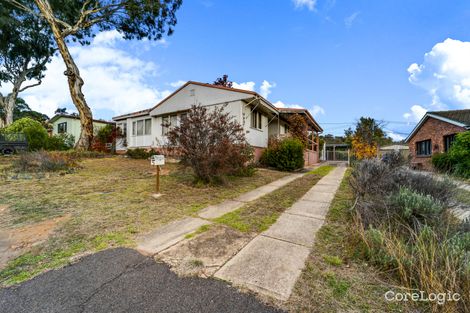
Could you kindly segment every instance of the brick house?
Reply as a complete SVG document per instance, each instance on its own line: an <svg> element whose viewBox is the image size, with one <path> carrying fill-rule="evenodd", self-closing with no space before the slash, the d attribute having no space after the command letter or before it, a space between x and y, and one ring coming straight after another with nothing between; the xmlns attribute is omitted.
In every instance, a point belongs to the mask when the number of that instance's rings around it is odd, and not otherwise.
<svg viewBox="0 0 470 313"><path fill-rule="evenodd" d="M431 158L433 154L438 153L447 152L455 139L456 134L470 129L470 109L464 110L455 110L427 112L410 134L405 141L409 146L410 154L412 158L411 163L413 167L430 170L432 169Z"/></svg>

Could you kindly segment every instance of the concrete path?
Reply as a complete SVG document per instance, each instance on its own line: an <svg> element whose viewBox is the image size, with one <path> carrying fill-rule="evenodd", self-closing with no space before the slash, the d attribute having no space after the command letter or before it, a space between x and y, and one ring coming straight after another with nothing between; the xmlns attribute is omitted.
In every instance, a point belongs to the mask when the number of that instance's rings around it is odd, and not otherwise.
<svg viewBox="0 0 470 313"><path fill-rule="evenodd" d="M257 236L219 270L215 273L215 277L232 282L236 285L242 286L262 294L282 300L288 300L297 279L304 267L305 261L309 254L314 242L316 232L321 228L330 205L345 173L346 167L341 166L336 168L315 185L298 201L281 215L277 221L266 231Z"/></svg>
<svg viewBox="0 0 470 313"><path fill-rule="evenodd" d="M300 177L307 173L298 173L289 175L245 193L234 199L227 200L219 204L210 206L202 210L199 214L199 218L188 217L168 224L144 236L139 240L137 249L141 252L148 255L154 255L172 246L185 239L185 236L197 230L200 226L213 223L207 220L212 219L222 216L227 213L237 210L247 203L260 198L282 187Z"/></svg>

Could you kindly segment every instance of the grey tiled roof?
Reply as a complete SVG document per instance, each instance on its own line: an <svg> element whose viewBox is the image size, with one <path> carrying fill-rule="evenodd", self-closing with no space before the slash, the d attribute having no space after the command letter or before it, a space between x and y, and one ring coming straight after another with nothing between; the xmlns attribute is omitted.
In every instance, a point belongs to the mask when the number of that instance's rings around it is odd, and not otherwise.
<svg viewBox="0 0 470 313"><path fill-rule="evenodd" d="M430 114L435 115L449 119L466 125L466 126L470 126L470 109L467 109L463 110L459 110L439 111L433 111L427 112Z"/></svg>

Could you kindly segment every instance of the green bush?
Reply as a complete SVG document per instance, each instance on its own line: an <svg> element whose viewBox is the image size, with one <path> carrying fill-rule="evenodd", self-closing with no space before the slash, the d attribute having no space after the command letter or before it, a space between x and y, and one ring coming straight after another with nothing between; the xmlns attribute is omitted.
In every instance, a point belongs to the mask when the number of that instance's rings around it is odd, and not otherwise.
<svg viewBox="0 0 470 313"><path fill-rule="evenodd" d="M69 154L58 152L49 152L42 150L41 151L29 152L20 154L19 158L13 162L12 167L15 171L20 172L46 172L63 171L70 172L77 168L78 164L76 158Z"/></svg>
<svg viewBox="0 0 470 313"><path fill-rule="evenodd" d="M449 173L453 171L455 164L454 160L450 154L446 153L437 153L439 154L434 154L431 161L433 166L437 171L442 172Z"/></svg>
<svg viewBox="0 0 470 313"><path fill-rule="evenodd" d="M47 140L46 147L44 147L48 150L63 151L68 150L73 148L74 144L74 136L69 134L57 134L59 135L54 135L49 137Z"/></svg>
<svg viewBox="0 0 470 313"><path fill-rule="evenodd" d="M291 171L304 167L304 148L302 143L300 140L292 138L287 138L283 140L278 142L272 142L270 146L264 152L261 159L261 163L268 166L277 168L277 169L285 171Z"/></svg>
<svg viewBox="0 0 470 313"><path fill-rule="evenodd" d="M159 154L157 152L152 149L153 150L148 150L141 148L136 148L134 149L128 149L126 153L127 156L134 159L147 159L153 155Z"/></svg>
<svg viewBox="0 0 470 313"><path fill-rule="evenodd" d="M395 207L399 208L399 212L401 216L407 220L409 220L413 217L428 220L436 219L443 210L443 206L430 195L425 195L412 190L412 189L406 187L402 187L397 193L391 196L391 202Z"/></svg>
<svg viewBox="0 0 470 313"><path fill-rule="evenodd" d="M47 131L41 123L37 121L27 117L28 118L22 118L14 122L3 130L4 133L23 133L25 136L28 143L28 150L33 151L47 148L48 136Z"/></svg>

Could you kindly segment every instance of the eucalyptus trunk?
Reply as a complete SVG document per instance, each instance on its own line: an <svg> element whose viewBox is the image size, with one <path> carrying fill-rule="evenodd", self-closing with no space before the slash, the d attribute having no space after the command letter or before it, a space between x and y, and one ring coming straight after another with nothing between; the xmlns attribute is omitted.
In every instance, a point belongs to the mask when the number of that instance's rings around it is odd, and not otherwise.
<svg viewBox="0 0 470 313"><path fill-rule="evenodd" d="M82 150L90 150L93 137L93 122L92 113L86 102L82 89L84 82L80 75L79 70L70 53L61 32L60 28L53 15L52 9L47 1L35 0L36 3L39 9L51 27L53 35L57 44L58 49L66 66L66 70L63 74L67 76L70 94L73 102L79 113L81 125L81 132L80 137L75 147Z"/></svg>

